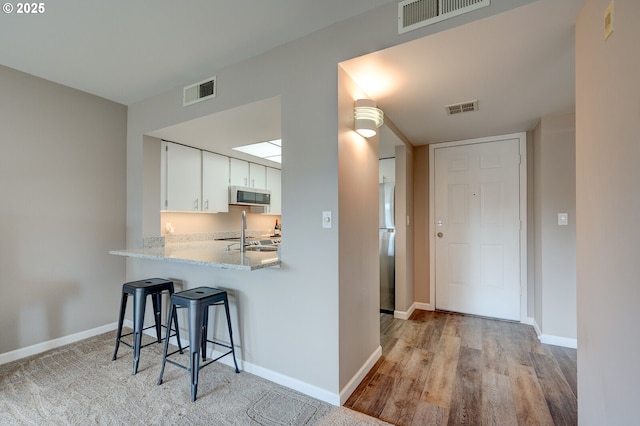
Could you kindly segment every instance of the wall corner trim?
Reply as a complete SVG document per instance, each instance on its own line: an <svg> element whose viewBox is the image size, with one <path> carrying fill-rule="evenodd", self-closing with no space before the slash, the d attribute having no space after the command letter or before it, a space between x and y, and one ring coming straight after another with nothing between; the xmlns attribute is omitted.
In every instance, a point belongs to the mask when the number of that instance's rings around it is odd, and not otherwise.
<svg viewBox="0 0 640 426"><path fill-rule="evenodd" d="M409 318L416 308L416 302L414 302L409 308L407 311L401 311L395 310L394 313L394 318L399 319L405 320L409 319Z"/></svg>
<svg viewBox="0 0 640 426"><path fill-rule="evenodd" d="M347 400L355 390L382 355L382 349L380 345L376 349L358 371L347 384L340 392L339 399L339 404L333 404L342 406ZM329 401L325 402L334 403Z"/></svg>
<svg viewBox="0 0 640 426"><path fill-rule="evenodd" d="M537 336L538 336L539 339L542 333L540 328L535 319L536 318L530 317L526 317L521 323L533 326Z"/></svg>
<svg viewBox="0 0 640 426"><path fill-rule="evenodd" d="M546 344L565 347L570 348L577 349L577 339L551 335L543 334L539 326L536 321L534 317L527 317L523 323L533 326L535 330L537 336L541 343Z"/></svg>

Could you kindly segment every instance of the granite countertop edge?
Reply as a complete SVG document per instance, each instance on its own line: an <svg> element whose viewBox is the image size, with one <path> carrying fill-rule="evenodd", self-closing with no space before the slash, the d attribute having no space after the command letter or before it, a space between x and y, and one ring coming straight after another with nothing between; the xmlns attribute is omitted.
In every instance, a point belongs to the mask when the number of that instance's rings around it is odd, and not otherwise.
<svg viewBox="0 0 640 426"><path fill-rule="evenodd" d="M234 252L230 253L226 251L226 243L220 244L216 241L196 241L175 243L152 247L147 246L143 248L110 250L109 254L135 258L165 261L226 269L243 270L248 271L281 266L281 262L276 256L276 252L256 252L246 253ZM195 257L189 253L195 251ZM206 251L205 256L199 250Z"/></svg>

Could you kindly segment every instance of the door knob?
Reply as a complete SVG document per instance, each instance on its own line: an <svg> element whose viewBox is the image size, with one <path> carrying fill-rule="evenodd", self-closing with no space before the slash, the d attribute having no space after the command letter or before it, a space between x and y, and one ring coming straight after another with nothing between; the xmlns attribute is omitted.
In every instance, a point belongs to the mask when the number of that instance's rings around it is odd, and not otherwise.
<svg viewBox="0 0 640 426"><path fill-rule="evenodd" d="M443 234L442 232L438 232L437 235L438 238L443 238Z"/></svg>

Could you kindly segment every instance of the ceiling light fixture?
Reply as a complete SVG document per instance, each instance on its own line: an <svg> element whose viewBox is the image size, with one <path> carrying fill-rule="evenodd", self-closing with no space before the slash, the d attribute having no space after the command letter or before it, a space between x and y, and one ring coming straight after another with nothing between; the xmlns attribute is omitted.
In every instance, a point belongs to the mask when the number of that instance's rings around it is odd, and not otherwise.
<svg viewBox="0 0 640 426"><path fill-rule="evenodd" d="M279 163L281 163L281 139L276 139L278 140L274 140L236 147L232 149L261 158Z"/></svg>
<svg viewBox="0 0 640 426"><path fill-rule="evenodd" d="M377 132L377 128L381 126L384 121L384 116L383 111L377 108L374 101L367 99L359 99L355 101L354 114L354 125L355 131L365 138L369 138L375 136Z"/></svg>

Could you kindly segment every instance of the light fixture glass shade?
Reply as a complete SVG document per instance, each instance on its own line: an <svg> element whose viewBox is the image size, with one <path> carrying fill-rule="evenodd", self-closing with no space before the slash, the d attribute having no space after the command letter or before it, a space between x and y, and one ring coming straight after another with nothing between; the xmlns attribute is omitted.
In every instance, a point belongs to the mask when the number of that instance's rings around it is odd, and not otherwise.
<svg viewBox="0 0 640 426"><path fill-rule="evenodd" d="M359 99L355 101L354 114L354 129L361 135L366 138L369 138L376 135L378 127L382 125L384 121L383 111L377 108L374 101L367 99Z"/></svg>

